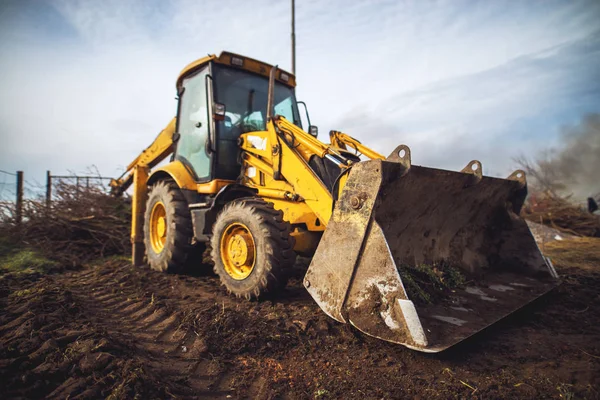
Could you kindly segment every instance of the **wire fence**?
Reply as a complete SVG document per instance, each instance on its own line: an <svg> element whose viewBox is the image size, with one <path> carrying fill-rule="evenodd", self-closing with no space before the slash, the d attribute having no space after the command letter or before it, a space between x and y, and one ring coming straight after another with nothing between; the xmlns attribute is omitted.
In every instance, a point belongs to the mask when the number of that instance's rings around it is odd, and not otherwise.
<svg viewBox="0 0 600 400"><path fill-rule="evenodd" d="M16 217L21 212L16 208L19 201L18 188L19 190L19 173L12 173L4 170L0 170L0 218L4 219L14 215Z"/></svg>
<svg viewBox="0 0 600 400"><path fill-rule="evenodd" d="M17 174L1 170L0 169L0 201L15 201L16 197L16 190Z"/></svg>
<svg viewBox="0 0 600 400"><path fill-rule="evenodd" d="M6 200L0 206L0 226L3 243L33 249L43 255L64 265L80 265L84 262L94 258L118 254L128 254L131 248L130 237L131 206L128 198L112 196L109 192L108 178L97 175L55 175L47 171L45 186L21 171L14 173L4 171L0 176Z"/></svg>
<svg viewBox="0 0 600 400"><path fill-rule="evenodd" d="M109 192L109 182L111 178L98 175L54 175L49 171L47 171L45 185L25 179L23 171L10 172L4 170L0 170L0 219L12 219L18 223L22 220L23 208L27 206L27 202L38 201L45 201L47 207L51 206L52 201L56 199L58 195L57 190L65 185L75 188L75 193L92 189L107 193Z"/></svg>
<svg viewBox="0 0 600 400"><path fill-rule="evenodd" d="M108 184L112 178L92 175L51 175L50 171L47 171L47 176L45 190L46 202L49 203L56 197L55 187L62 185L67 185L75 187L76 191L83 190L87 190L91 188L98 189L107 193L108 193L110 189Z"/></svg>

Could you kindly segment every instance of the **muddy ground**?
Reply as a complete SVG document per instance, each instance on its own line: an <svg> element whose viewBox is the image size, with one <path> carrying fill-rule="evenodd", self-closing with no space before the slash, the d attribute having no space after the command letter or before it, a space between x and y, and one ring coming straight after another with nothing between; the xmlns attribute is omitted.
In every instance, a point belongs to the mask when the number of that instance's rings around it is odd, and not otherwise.
<svg viewBox="0 0 600 400"><path fill-rule="evenodd" d="M250 302L229 297L215 276L169 275L129 266L126 260L113 259L83 268L49 275L4 275L0 280L0 383L3 398L216 398L336 398L564 398L600 398L600 240L551 242L544 249L553 259L565 283L545 297L458 346L438 355L428 355L366 337L347 325L340 325L323 314L301 285L301 270L290 283L285 293L276 299Z"/></svg>

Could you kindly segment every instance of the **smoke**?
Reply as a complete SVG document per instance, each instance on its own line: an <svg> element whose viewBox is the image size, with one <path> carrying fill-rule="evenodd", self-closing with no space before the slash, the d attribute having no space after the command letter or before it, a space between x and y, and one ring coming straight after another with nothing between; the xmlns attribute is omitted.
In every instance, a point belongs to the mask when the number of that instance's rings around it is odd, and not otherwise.
<svg viewBox="0 0 600 400"><path fill-rule="evenodd" d="M582 201L589 197L598 197L600 193L600 114L594 113L584 117L579 124L562 128L559 144L556 148L542 151L535 161L531 162L522 157L516 160L532 179L532 185L539 189L551 192L552 194L564 196L572 196L573 200Z"/></svg>

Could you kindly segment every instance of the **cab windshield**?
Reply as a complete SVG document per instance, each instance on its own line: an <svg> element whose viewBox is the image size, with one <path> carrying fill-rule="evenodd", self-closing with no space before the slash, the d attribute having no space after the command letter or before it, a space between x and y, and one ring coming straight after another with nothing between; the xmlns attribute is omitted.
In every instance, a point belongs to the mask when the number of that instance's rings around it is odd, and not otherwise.
<svg viewBox="0 0 600 400"><path fill-rule="evenodd" d="M241 133L266 130L267 107L269 79L246 71L215 65L215 78L214 93L215 101L224 104L226 109L225 119L217 124L218 135L223 139L228 138L237 138ZM280 115L301 128L300 118L293 89L276 81L274 91L274 115Z"/></svg>

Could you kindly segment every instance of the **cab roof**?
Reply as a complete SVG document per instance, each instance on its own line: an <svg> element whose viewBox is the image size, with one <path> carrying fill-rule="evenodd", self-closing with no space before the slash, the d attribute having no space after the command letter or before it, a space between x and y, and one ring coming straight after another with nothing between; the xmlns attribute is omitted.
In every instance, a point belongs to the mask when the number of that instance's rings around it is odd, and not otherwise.
<svg viewBox="0 0 600 400"><path fill-rule="evenodd" d="M270 72L272 65L248 57L224 51L218 57L213 54L199 59L189 64L182 70L177 79L176 84L176 88L180 87L183 79L206 65L212 61L216 63L226 65L231 67L245 70L265 76L269 77ZM292 87L296 86L295 76L292 74L277 67L276 80L288 86Z"/></svg>

